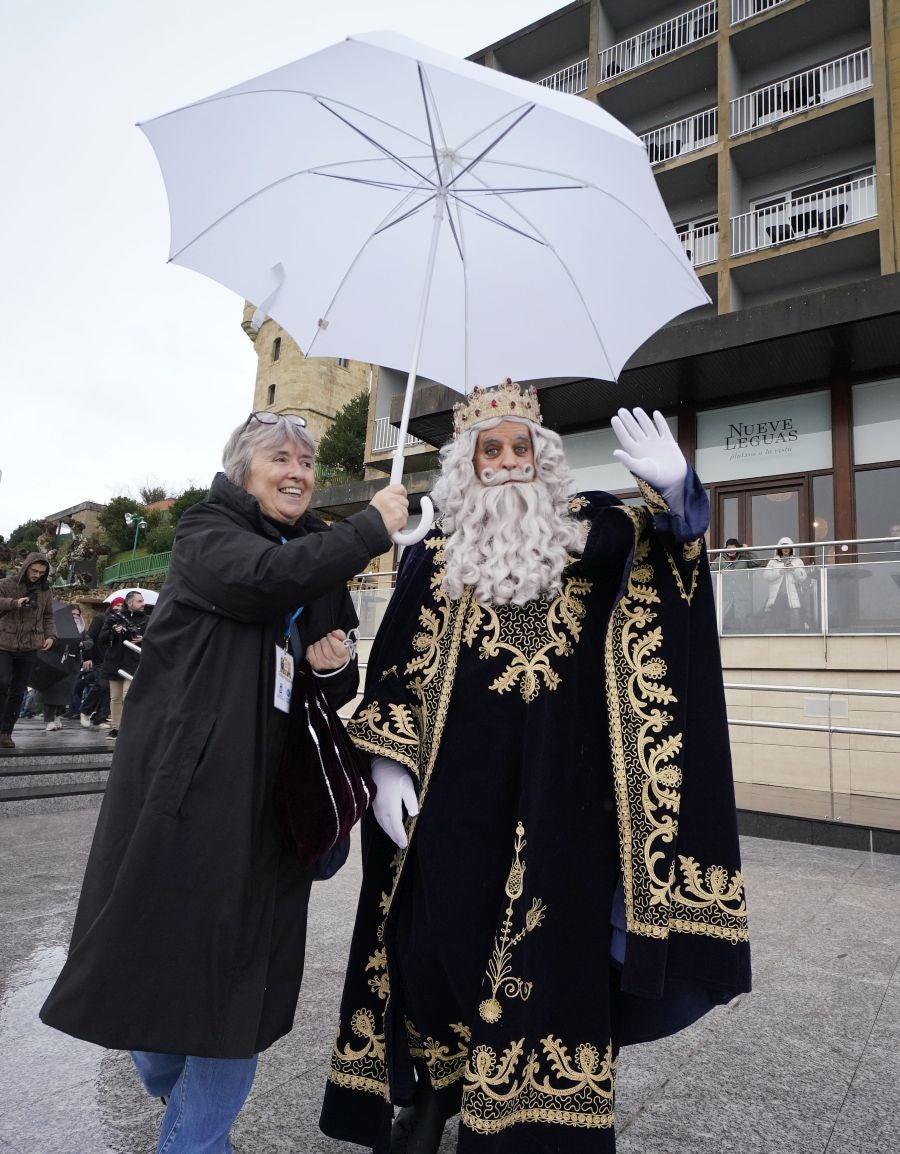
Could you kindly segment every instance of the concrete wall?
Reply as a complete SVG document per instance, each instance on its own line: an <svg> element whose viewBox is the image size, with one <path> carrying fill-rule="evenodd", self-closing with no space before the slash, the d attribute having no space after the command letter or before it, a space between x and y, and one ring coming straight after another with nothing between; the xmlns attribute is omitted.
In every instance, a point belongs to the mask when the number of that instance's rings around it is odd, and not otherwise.
<svg viewBox="0 0 900 1154"><path fill-rule="evenodd" d="M837 688L900 691L900 636L846 636L829 638L826 657L821 637L759 637L722 638L722 661L726 683L775 684ZM735 781L753 784L824 790L829 789L828 735L823 733L730 726ZM836 734L831 737L831 762L835 792L900 799L900 738L859 736ZM826 724L824 695L735 689L726 691L729 718L812 724ZM832 700L832 723L842 726L900 731L900 699L841 696L838 692Z"/></svg>

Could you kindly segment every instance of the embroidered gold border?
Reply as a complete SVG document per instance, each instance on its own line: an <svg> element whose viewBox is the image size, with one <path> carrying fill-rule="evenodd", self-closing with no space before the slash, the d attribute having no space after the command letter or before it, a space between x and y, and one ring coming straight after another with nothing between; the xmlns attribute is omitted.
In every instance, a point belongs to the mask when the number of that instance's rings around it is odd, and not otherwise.
<svg viewBox="0 0 900 1154"><path fill-rule="evenodd" d="M605 663L609 710L613 770L619 818L620 847L627 930L637 934L665 939L671 931L706 935L733 942L747 940L748 935L741 873L730 876L723 866L713 865L704 870L691 858L680 857L667 868L668 848L677 838L681 790L682 734L671 729L675 717L665 707L677 704L673 690L666 684L667 665L658 652L663 646L662 629L654 624L661 599L655 585L647 532L652 514L648 508L620 507L633 524L635 546L626 591L611 615L605 646Z"/></svg>
<svg viewBox="0 0 900 1154"><path fill-rule="evenodd" d="M493 1134L520 1123L549 1123L588 1128L611 1128L614 1124L614 1097L617 1062L608 1043L602 1058L596 1047L588 1043L578 1045L572 1058L560 1038L549 1035L540 1040L541 1055L531 1048L519 1075L518 1068L525 1051L525 1039L511 1042L499 1057L491 1046L479 1045L472 1050L466 1070L460 1117L463 1125L478 1133Z"/></svg>

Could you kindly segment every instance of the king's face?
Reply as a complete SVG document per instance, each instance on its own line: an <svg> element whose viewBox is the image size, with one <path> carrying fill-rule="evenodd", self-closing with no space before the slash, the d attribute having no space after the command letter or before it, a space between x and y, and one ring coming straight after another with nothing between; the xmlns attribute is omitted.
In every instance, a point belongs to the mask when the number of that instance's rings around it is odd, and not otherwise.
<svg viewBox="0 0 900 1154"><path fill-rule="evenodd" d="M505 420L493 428L482 431L478 435L472 463L479 479L485 469L517 469L525 465L534 466L534 451L530 430L520 422Z"/></svg>

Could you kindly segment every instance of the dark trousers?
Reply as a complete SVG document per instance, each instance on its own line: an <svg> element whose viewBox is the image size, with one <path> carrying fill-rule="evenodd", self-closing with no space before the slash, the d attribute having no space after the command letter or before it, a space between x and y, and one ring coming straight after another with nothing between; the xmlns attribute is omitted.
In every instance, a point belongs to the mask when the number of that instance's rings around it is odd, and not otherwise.
<svg viewBox="0 0 900 1154"><path fill-rule="evenodd" d="M93 684L83 697L80 708L81 713L89 715L95 725L103 722L109 713L109 686L106 680L97 675Z"/></svg>
<svg viewBox="0 0 900 1154"><path fill-rule="evenodd" d="M36 651L17 653L0 651L0 733L11 734L16 723L27 688L28 678L36 656Z"/></svg>

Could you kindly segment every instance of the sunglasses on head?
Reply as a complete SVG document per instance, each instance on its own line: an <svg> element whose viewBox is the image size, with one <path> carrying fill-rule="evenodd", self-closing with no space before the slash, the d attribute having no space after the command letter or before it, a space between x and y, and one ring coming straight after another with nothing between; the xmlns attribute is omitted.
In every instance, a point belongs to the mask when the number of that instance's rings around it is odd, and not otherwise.
<svg viewBox="0 0 900 1154"><path fill-rule="evenodd" d="M292 424L301 429L306 429L307 425L307 421L304 417L297 415L280 414L264 411L260 412L251 412L243 428L246 429L253 420L265 425L270 425L277 424L280 420L284 420Z"/></svg>

